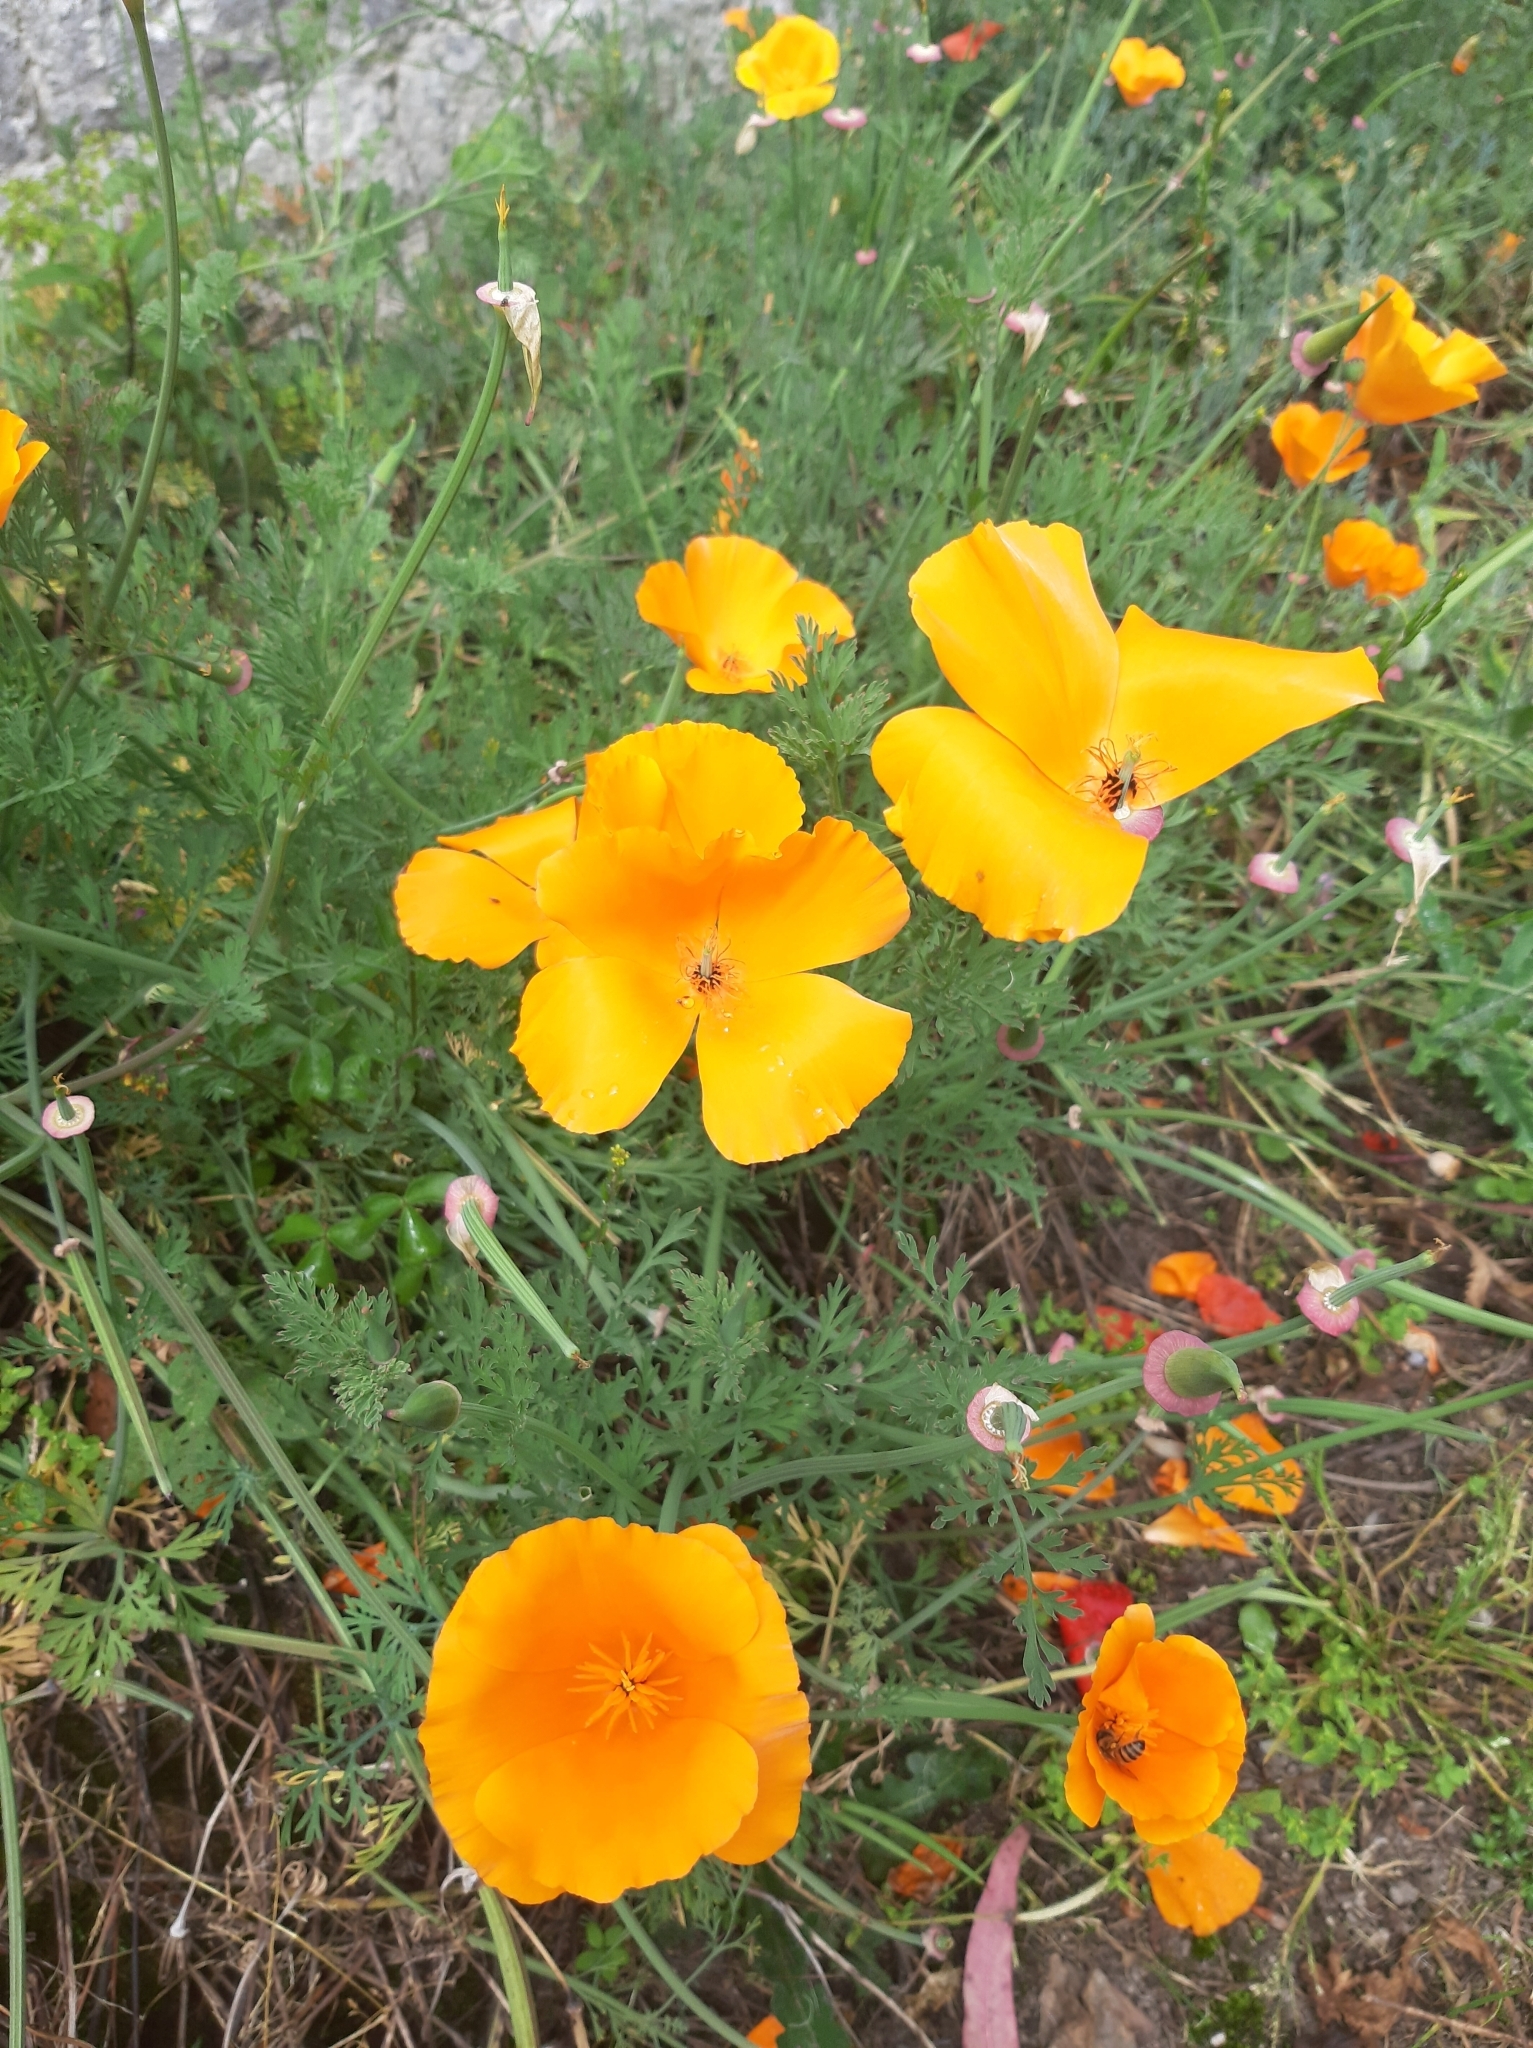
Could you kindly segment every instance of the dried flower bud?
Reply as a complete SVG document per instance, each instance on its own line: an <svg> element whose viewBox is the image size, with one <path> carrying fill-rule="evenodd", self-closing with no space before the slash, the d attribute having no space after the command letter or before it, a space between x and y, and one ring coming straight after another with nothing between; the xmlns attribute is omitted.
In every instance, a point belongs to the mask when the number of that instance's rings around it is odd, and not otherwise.
<svg viewBox="0 0 1533 2048"><path fill-rule="evenodd" d="M524 420L529 424L535 412L541 388L541 322L536 292L530 285L514 281L507 291L494 282L479 286L476 296L502 313L513 337L521 347L530 391L530 404Z"/></svg>
<svg viewBox="0 0 1533 2048"><path fill-rule="evenodd" d="M1026 310L1011 310L1006 314L1004 323L1009 330L1023 338L1023 359L1024 365L1034 355L1044 339L1050 323L1050 314L1035 298Z"/></svg>

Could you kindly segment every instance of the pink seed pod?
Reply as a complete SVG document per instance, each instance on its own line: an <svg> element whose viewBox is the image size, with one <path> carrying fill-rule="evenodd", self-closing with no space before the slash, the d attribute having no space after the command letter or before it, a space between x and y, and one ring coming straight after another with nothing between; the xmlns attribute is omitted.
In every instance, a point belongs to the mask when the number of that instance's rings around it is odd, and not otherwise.
<svg viewBox="0 0 1533 2048"><path fill-rule="evenodd" d="M1322 1333L1334 1336L1346 1334L1356 1325L1363 1305L1359 1296L1333 1306L1330 1297L1335 1290L1354 1278L1359 1270L1371 1270L1377 1263L1375 1253L1365 1249L1342 1259L1339 1263L1321 1262L1309 1267L1297 1298L1298 1310Z"/></svg>
<svg viewBox="0 0 1533 2048"><path fill-rule="evenodd" d="M82 1095L67 1095L56 1099L45 1107L40 1116L41 1129L50 1137L59 1140L83 1136L92 1127L96 1112L93 1099Z"/></svg>
<svg viewBox="0 0 1533 2048"><path fill-rule="evenodd" d="M841 132L855 132L864 127L868 120L867 110L857 107L843 108L832 106L824 110L822 118L826 124Z"/></svg>
<svg viewBox="0 0 1533 2048"><path fill-rule="evenodd" d="M1231 1362L1200 1338L1184 1332L1168 1330L1152 1340L1146 1351L1143 1368L1143 1384L1146 1392L1165 1412L1194 1417L1212 1412L1226 1393L1239 1391L1239 1377ZM1181 1353L1197 1354L1179 1366L1171 1362Z"/></svg>
<svg viewBox="0 0 1533 2048"><path fill-rule="evenodd" d="M1026 1441L1037 1413L1004 1386L993 1384L979 1389L968 1405L964 1421L970 1434L985 1450L1003 1454L1010 1449L1004 1432L1007 1419L1001 1411L1009 1406L1020 1410L1020 1432L1016 1437L1017 1446Z"/></svg>
<svg viewBox="0 0 1533 2048"><path fill-rule="evenodd" d="M463 1212L471 1203L487 1225L493 1227L498 1211L498 1197L489 1183L479 1175L466 1175L456 1179L449 1184L444 1197L444 1221L449 1241L466 1256L472 1255L474 1247Z"/></svg>
<svg viewBox="0 0 1533 2048"><path fill-rule="evenodd" d="M1247 867L1247 878L1252 884L1277 894L1288 895L1296 893L1300 885L1300 874L1296 864L1278 853L1266 852L1254 855Z"/></svg>
<svg viewBox="0 0 1533 2048"><path fill-rule="evenodd" d="M1159 835L1164 825L1164 810L1162 806L1154 805L1136 809L1125 807L1114 813L1115 820L1126 833L1153 842Z"/></svg>
<svg viewBox="0 0 1533 2048"><path fill-rule="evenodd" d="M1037 1058L1044 1049L1045 1035L1042 1025L1037 1028L1036 1036L1028 1043L1020 1043L1022 1035L1018 1026L1001 1025L996 1034L997 1048L1005 1059L1018 1063L1029 1063Z"/></svg>

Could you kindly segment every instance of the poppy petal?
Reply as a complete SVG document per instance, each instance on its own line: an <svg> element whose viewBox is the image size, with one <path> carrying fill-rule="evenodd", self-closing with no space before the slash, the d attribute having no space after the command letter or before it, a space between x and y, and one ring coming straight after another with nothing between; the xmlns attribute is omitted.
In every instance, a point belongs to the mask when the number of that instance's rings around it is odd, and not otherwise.
<svg viewBox="0 0 1533 2048"><path fill-rule="evenodd" d="M603 1769L593 1773L588 1738L570 1736L510 1758L482 1782L475 1801L475 1816L506 1849L508 1863L531 1872L538 1886L606 1904L625 1890L683 1877L699 1859L732 1837L757 1800L758 1772L754 1752L742 1736L719 1723L665 1717L639 1737L619 1724L603 1746ZM564 1815L564 1825L555 1832L540 1822L550 1808Z"/></svg>
<svg viewBox="0 0 1533 2048"><path fill-rule="evenodd" d="M725 879L717 913L721 943L750 979L798 973L848 961L878 948L903 927L909 916L909 897L897 870L864 833L843 819L822 818L811 833L792 834L773 858L738 862Z"/></svg>
<svg viewBox="0 0 1533 2048"><path fill-rule="evenodd" d="M700 938L715 928L725 867L724 860L701 861L659 829L627 829L618 834L588 833L546 862L539 873L537 899L544 917L570 933L590 953L648 963L659 973L676 960L678 943L688 934ZM677 963L670 974L675 1000L686 994Z"/></svg>
<svg viewBox="0 0 1533 2048"><path fill-rule="evenodd" d="M792 565L778 552L742 535L702 536L689 542L685 557L686 576L697 608L698 639L691 651L707 680L692 685L712 692L769 691L771 674L781 660L785 642L782 600L798 579ZM793 639L792 612L786 617L786 639Z"/></svg>
<svg viewBox="0 0 1533 2048"><path fill-rule="evenodd" d="M395 883L393 898L401 939L410 950L429 959L472 963L487 970L503 966L547 930L547 920L539 910L532 890L491 859L442 847L428 847L417 852Z"/></svg>
<svg viewBox="0 0 1533 2048"><path fill-rule="evenodd" d="M521 1061L547 1113L565 1129L590 1133L622 1128L647 1106L686 1047L695 1015L676 1000L674 973L632 961L585 957L566 960L537 972L523 993L518 1033L511 1049Z"/></svg>
<svg viewBox="0 0 1533 2048"><path fill-rule="evenodd" d="M1245 1914L1259 1897L1263 1879L1257 1865L1207 1831L1172 1846L1146 1862L1146 1870L1154 1903L1169 1925L1186 1928L1199 1937L1207 1937Z"/></svg>
<svg viewBox="0 0 1533 2048"><path fill-rule="evenodd" d="M1219 1744L1234 1727L1244 1725L1240 1696L1234 1677L1224 1659L1213 1648L1190 1636L1176 1634L1141 1647L1135 1664L1161 1728L1203 1744Z"/></svg>
<svg viewBox="0 0 1533 2048"><path fill-rule="evenodd" d="M1116 1683L1127 1670L1139 1646L1154 1640L1155 1622L1152 1608L1146 1603L1135 1603L1110 1626L1103 1640L1096 1671L1094 1689L1098 1694Z"/></svg>
<svg viewBox="0 0 1533 2048"><path fill-rule="evenodd" d="M845 1129L897 1075L912 1026L909 1015L872 1001L839 982L820 975L795 974L745 988L727 1009L704 1014L699 1025L697 1050L705 1129L720 1153L737 1164L751 1164L798 1155Z"/></svg>
<svg viewBox="0 0 1533 2048"><path fill-rule="evenodd" d="M1086 1723L1084 1716L1078 1724L1067 1758L1065 1781L1065 1797L1071 1812L1089 1828L1100 1824L1106 1796L1101 1782L1091 1764Z"/></svg>
<svg viewBox="0 0 1533 2048"><path fill-rule="evenodd" d="M687 647L689 652L699 637L699 620L691 587L681 563L665 559L648 567L636 591L636 606L641 619L665 632L677 645Z"/></svg>
<svg viewBox="0 0 1533 2048"><path fill-rule="evenodd" d="M1011 741L1062 791L1071 789L1094 770L1090 749L1107 734L1118 668L1113 634L1094 592L1080 534L1067 526L1014 522L999 528L987 520L922 563L909 582L912 616L929 640L944 675L971 710Z"/></svg>
<svg viewBox="0 0 1533 2048"><path fill-rule="evenodd" d="M1156 803L1193 790L1286 734L1318 722L1358 704L1381 701L1376 670L1360 648L1336 655L1278 648L1160 625L1131 605L1118 630L1122 669L1110 735L1121 752L1135 746L1145 764Z"/></svg>
<svg viewBox="0 0 1533 2048"><path fill-rule="evenodd" d="M855 638L855 628L851 613L839 597L826 586L801 577L791 587L778 606L783 619L781 653L773 665L775 672L791 684L802 683L804 675L802 656L805 644L799 634L797 620L806 616L813 621L822 636L834 635L839 641Z"/></svg>
<svg viewBox="0 0 1533 2048"><path fill-rule="evenodd" d="M978 717L952 708L931 707L898 714L880 731L872 750L872 771L893 802L885 815L929 889L978 918L987 932L1007 940L1074 938L1110 925L1123 911L1143 868L1148 842L1121 829L1106 811L1058 788L1017 746Z"/></svg>
<svg viewBox="0 0 1533 2048"><path fill-rule="evenodd" d="M572 796L543 809L503 816L488 826L461 834L438 836L441 846L484 855L530 886L544 858L575 840L579 803Z"/></svg>
<svg viewBox="0 0 1533 2048"><path fill-rule="evenodd" d="M587 791L581 824L611 832L626 827L652 826L662 830L700 857L721 838L729 834L738 853L771 854L803 822L804 806L797 779L775 747L748 734L717 725L680 721L624 737L603 751L586 756Z"/></svg>

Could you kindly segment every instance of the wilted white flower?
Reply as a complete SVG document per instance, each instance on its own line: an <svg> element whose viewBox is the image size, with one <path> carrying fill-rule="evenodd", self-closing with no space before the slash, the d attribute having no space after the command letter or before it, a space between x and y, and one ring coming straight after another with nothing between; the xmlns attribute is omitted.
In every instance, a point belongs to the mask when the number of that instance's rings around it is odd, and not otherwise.
<svg viewBox="0 0 1533 2048"><path fill-rule="evenodd" d="M521 347L530 391L530 404L525 418L529 424L535 412L541 388L541 319L535 289L526 283L514 282L506 291L493 281L478 288L476 296L502 313L513 337Z"/></svg>
<svg viewBox="0 0 1533 2048"><path fill-rule="evenodd" d="M1042 343L1050 323L1050 313L1035 299L1025 311L1014 309L1007 312L1004 323L1011 332L1024 338L1023 361L1028 362Z"/></svg>

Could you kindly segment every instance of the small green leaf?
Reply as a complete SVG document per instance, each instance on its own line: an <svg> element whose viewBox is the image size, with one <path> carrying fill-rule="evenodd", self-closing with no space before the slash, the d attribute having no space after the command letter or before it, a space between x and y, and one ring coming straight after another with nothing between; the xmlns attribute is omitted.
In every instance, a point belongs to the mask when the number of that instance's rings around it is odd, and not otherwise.
<svg viewBox="0 0 1533 2048"><path fill-rule="evenodd" d="M404 1192L403 1200L406 1205L417 1208L440 1207L444 1202L447 1189L458 1176L449 1171L438 1171L418 1177L410 1183Z"/></svg>
<svg viewBox="0 0 1533 2048"><path fill-rule="evenodd" d="M1240 1634L1247 1648L1257 1655L1270 1656L1275 1651L1278 1640L1277 1625L1267 1605L1257 1601L1248 1601L1240 1607L1237 1618Z"/></svg>
<svg viewBox="0 0 1533 2048"><path fill-rule="evenodd" d="M334 1285L336 1276L334 1264L328 1245L320 1238L297 1264L296 1270L312 1280L316 1288Z"/></svg>
<svg viewBox="0 0 1533 2048"><path fill-rule="evenodd" d="M309 1041L299 1053L292 1072L289 1086L291 1098L296 1104L303 1105L316 1101L323 1103L331 1101L335 1084L335 1064L333 1052L324 1041L315 1039Z"/></svg>
<svg viewBox="0 0 1533 2048"><path fill-rule="evenodd" d="M323 1225L308 1211L293 1211L283 1218L267 1239L270 1245L282 1247L297 1243L308 1243L324 1235Z"/></svg>
<svg viewBox="0 0 1533 2048"><path fill-rule="evenodd" d="M412 1207L405 1207L401 1214L396 1244L397 1256L401 1267L418 1264L427 1264L442 1256L447 1247L445 1237Z"/></svg>

